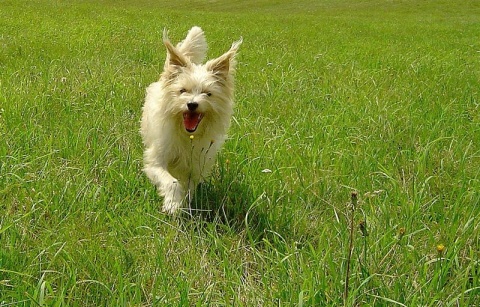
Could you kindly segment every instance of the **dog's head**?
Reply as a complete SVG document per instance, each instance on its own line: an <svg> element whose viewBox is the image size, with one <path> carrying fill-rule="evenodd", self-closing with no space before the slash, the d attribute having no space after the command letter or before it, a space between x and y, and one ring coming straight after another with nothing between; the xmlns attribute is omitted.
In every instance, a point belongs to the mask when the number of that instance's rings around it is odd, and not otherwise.
<svg viewBox="0 0 480 307"><path fill-rule="evenodd" d="M176 47L172 45L164 32L164 41L167 51L167 58L162 76L165 85L165 89L169 94L171 104L169 109L182 123L184 129L187 133L191 134L211 126L215 123L225 123L224 126L228 126L233 109L233 90L234 86L235 56L242 40L235 42L229 50L218 58L208 61L204 64L194 63L194 59L190 55L196 52L195 48L206 50L206 46L200 46L189 40L189 36ZM204 42L203 33L201 37Z"/></svg>

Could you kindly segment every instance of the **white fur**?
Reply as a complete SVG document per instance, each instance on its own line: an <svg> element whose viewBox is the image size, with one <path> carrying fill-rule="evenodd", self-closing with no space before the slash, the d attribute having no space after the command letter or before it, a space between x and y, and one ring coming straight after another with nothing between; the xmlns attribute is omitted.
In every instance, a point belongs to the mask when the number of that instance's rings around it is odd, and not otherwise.
<svg viewBox="0 0 480 307"><path fill-rule="evenodd" d="M159 194L164 197L163 211L171 214L175 213L190 200L196 187L209 173L213 165L216 154L224 142L233 110L233 99L235 60L236 53L242 41L235 42L228 52L217 58L201 64L206 55L207 46L203 31L198 27L193 27L188 33L186 38L175 47L170 42L164 30L164 43L167 49L167 56L163 72L158 82L152 83L148 88L141 123L141 133L145 147L144 156L144 171L153 184L157 187ZM193 125L189 120L184 125L184 116L193 118ZM193 103L197 105L194 110L189 111ZM196 130L192 127L197 123Z"/></svg>

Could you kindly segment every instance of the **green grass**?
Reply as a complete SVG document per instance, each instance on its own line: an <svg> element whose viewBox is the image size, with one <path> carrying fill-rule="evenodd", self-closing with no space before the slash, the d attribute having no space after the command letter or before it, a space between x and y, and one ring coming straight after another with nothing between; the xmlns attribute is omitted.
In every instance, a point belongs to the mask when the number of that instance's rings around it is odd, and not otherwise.
<svg viewBox="0 0 480 307"><path fill-rule="evenodd" d="M337 305L467 306L480 302L480 4L476 1L361 1L345 0L305 1L252 1L248 5L235 2L176 1L166 5L149 0L127 1L0 0L0 306L141 306L158 305L313 306ZM237 71L236 112L231 131L210 182L200 187L193 206L208 211L191 217L173 218L160 214L161 200L142 172L142 148L138 128L145 87L158 78L166 54L160 40L164 26L169 29L171 39L178 42L192 25L200 25L206 32L211 57L222 54L240 35L244 38ZM354 232L348 298L344 299L351 212L349 205L351 191L359 191L359 202L354 214ZM357 225L364 223L369 236L363 236ZM439 244L446 246L443 252L436 251Z"/></svg>

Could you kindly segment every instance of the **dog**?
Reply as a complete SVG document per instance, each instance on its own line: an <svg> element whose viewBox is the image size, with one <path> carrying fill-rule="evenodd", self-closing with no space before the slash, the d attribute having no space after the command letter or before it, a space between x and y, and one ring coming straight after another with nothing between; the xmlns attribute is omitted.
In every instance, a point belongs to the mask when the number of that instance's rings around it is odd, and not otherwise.
<svg viewBox="0 0 480 307"><path fill-rule="evenodd" d="M196 26L190 29L185 39L175 46L169 41L167 30L163 31L163 40L167 53L164 69L159 80L148 86L143 111L140 131L144 146L144 172L157 189L164 201L162 210L168 214L175 214L180 211L184 205L189 205L196 187L208 176L215 162L215 156L225 141L233 112L234 100L234 78L237 52L243 39L236 41L226 53L203 64L206 56L207 45L203 30Z"/></svg>

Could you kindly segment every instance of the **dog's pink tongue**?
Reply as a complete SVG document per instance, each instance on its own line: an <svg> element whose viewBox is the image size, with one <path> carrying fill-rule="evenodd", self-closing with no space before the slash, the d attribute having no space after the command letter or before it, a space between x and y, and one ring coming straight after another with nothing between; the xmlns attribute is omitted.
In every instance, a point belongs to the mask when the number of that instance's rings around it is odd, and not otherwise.
<svg viewBox="0 0 480 307"><path fill-rule="evenodd" d="M201 114L192 112L186 112L188 113L184 113L183 118L184 125L186 130L190 132L192 132L196 130L199 123L201 119Z"/></svg>

